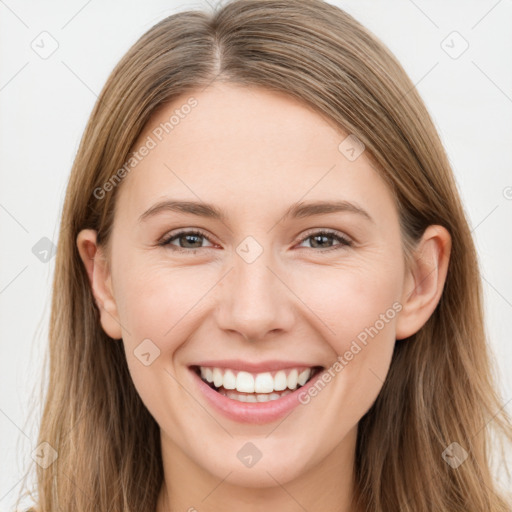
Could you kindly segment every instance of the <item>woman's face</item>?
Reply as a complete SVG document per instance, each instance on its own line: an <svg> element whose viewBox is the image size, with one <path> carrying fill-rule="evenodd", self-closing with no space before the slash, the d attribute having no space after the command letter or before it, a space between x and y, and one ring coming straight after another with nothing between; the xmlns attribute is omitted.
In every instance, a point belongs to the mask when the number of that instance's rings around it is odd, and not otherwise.
<svg viewBox="0 0 512 512"><path fill-rule="evenodd" d="M161 429L164 455L221 479L230 473L230 482L250 486L283 484L330 459L333 465L352 458L358 423L377 397L387 373L399 327L402 304L408 292L397 210L390 190L371 165L362 147L305 105L289 97L261 89L217 83L201 92L182 96L155 114L133 149L148 147L138 153L141 159L123 180L117 200L110 255L113 306L108 315L123 327L110 327L110 336L122 338L134 386Z"/></svg>

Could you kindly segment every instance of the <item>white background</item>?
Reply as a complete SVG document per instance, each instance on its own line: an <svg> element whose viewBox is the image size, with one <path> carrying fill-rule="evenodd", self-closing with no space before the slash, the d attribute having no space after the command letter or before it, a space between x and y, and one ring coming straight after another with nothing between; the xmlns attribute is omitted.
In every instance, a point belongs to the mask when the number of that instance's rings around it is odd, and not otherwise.
<svg viewBox="0 0 512 512"><path fill-rule="evenodd" d="M44 236L56 242L57 229L68 176L87 119L111 69L139 36L164 17L184 9L211 9L206 1L185 2L156 0L144 1L30 1L0 0L0 226L1 248L0 273L0 462L0 510L12 510L20 479L35 446L40 408L41 370L45 352L54 259L44 264L32 252L32 247ZM500 384L504 403L512 399L512 342L512 232L510 228L512 217L512 2L508 0L451 1L403 0L349 0L332 2L348 11L377 35L399 59L423 97L447 149L473 231L482 267L489 337L501 373ZM56 51L44 60L31 47L44 30L59 43ZM457 31L470 46L457 60L449 56L442 47L449 44L456 52L464 42L451 32Z"/></svg>

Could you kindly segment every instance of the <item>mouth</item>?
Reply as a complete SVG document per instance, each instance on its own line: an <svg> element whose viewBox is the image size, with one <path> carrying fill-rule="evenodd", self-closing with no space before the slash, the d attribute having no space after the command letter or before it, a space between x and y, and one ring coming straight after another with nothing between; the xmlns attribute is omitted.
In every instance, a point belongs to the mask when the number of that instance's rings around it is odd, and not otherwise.
<svg viewBox="0 0 512 512"><path fill-rule="evenodd" d="M249 403L259 403L279 400L306 385L319 373L325 369L321 366L298 366L271 371L255 372L212 366L195 366L189 367L206 385L216 392L233 401Z"/></svg>

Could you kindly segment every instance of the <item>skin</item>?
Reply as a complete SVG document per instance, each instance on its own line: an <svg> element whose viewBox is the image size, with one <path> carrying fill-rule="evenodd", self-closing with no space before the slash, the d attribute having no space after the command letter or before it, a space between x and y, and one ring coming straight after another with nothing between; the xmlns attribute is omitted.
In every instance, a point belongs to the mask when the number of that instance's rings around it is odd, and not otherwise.
<svg viewBox="0 0 512 512"><path fill-rule="evenodd" d="M358 422L376 399L388 371L395 340L411 336L427 321L440 299L448 265L451 237L442 226L429 226L417 247L413 268L405 267L397 210L391 193L364 153L351 162L337 148L347 134L302 103L285 95L258 88L216 83L205 90L182 96L156 113L134 147L138 148L152 131L193 95L199 103L123 180L117 198L115 219L109 250L97 246L94 230L81 231L76 242L88 273L105 332L115 340L122 339L134 385L160 427L165 476L156 512L175 510L302 511L351 510L354 454ZM188 366L200 360L239 359L251 361L292 360L329 368L365 328L372 325L397 302L402 308L309 404L296 407L288 417L269 424L247 424L229 420L214 410L198 391ZM140 222L138 217L155 203L168 198L212 203L225 212L225 221L167 210ZM298 201L342 200L357 204L373 218L346 211L301 218L282 218L287 208ZM254 238L264 251L249 265L235 250L248 235ZM200 229L208 238L174 238L171 245L189 252L175 252L157 242L180 229ZM142 340L150 338L161 354L147 367L133 353ZM236 454L247 441L254 443L263 456L251 469L242 465ZM324 229L334 230L354 243L347 247L332 237L323 242L313 235ZM194 255L188 247L200 247Z"/></svg>

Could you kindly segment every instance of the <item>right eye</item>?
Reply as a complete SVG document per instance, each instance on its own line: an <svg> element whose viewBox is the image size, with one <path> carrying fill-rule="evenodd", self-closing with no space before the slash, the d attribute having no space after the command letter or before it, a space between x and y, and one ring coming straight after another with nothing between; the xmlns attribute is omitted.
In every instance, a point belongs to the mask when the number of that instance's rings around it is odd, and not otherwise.
<svg viewBox="0 0 512 512"><path fill-rule="evenodd" d="M181 252L196 253L198 249L207 247L196 246L188 247L187 244L197 244L201 245L202 240L206 240L210 241L206 235L200 231L194 230L182 230L177 232L171 233L162 240L158 245L165 247L169 247L171 250ZM176 240L178 240L179 245L172 244Z"/></svg>

